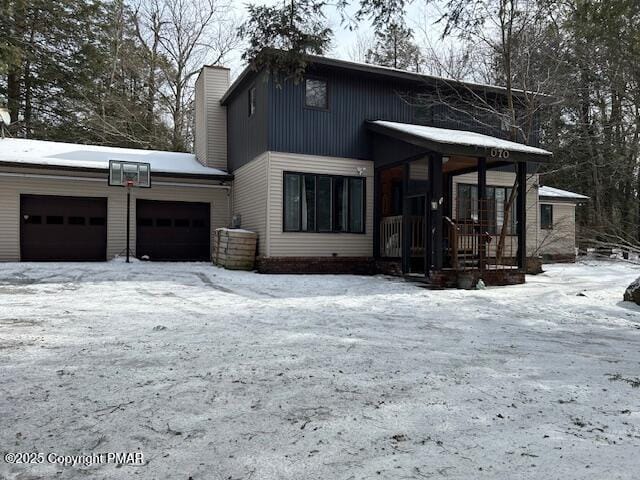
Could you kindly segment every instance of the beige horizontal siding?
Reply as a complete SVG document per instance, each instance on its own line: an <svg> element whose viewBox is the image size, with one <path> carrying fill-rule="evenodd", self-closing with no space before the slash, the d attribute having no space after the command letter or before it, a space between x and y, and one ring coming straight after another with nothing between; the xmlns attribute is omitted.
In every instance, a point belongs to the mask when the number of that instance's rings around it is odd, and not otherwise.
<svg viewBox="0 0 640 480"><path fill-rule="evenodd" d="M539 232L539 225L538 186L538 175L529 175L527 179L526 211L527 231L527 254L532 255L537 249L539 240L538 236ZM492 170L487 170L487 186L492 186L513 187L515 182L516 176L514 172L508 172ZM473 184L477 185L477 172L453 176L453 200L452 202L454 219L456 216L458 184ZM505 250L508 255L510 248L510 243L508 239L505 243ZM491 243L496 246L498 237L494 237ZM517 250L517 244L513 247ZM515 210L511 214L515 214Z"/></svg>
<svg viewBox="0 0 640 480"><path fill-rule="evenodd" d="M86 197L106 197L108 201L107 236L107 259L125 251L126 235L126 189L107 186L106 174L91 177L61 178L48 178L40 170L39 177L15 176L6 176L7 172L3 170L0 175L0 261L20 261L20 194L71 196ZM154 182L151 189L132 189L131 202L131 246L135 251L136 199L202 202L211 203L211 229L229 225L229 199L227 190L209 188L205 185L166 178ZM57 177L69 176L68 172L52 172ZM180 183L184 186L163 185L161 183Z"/></svg>
<svg viewBox="0 0 640 480"><path fill-rule="evenodd" d="M205 69L203 69L197 77L195 85L195 92L194 145L194 149L197 161L206 166L207 164L207 135L206 114L205 101L206 103L205 90L205 84L204 73Z"/></svg>
<svg viewBox="0 0 640 480"><path fill-rule="evenodd" d="M267 226L267 203L268 181L267 175L268 161L268 154L264 153L258 157L234 172L233 191L233 215L241 215L241 227L258 233L258 251L260 255L266 255Z"/></svg>
<svg viewBox="0 0 640 480"><path fill-rule="evenodd" d="M562 202L540 201L540 204L551 204L553 207L553 228L549 230L540 228L540 223L538 224L539 230L538 236L539 240L537 255L565 255L570 256L575 255L576 238L575 237L575 204L567 202Z"/></svg>
<svg viewBox="0 0 640 480"><path fill-rule="evenodd" d="M373 253L373 209L374 187L373 183L374 167L373 162L369 161L329 157L269 152L269 169L268 215L267 224L268 234L266 255L274 257L314 257L325 256L370 257ZM365 234L337 233L323 233L283 232L283 171L352 176L358 176L357 168L365 168L366 183Z"/></svg>

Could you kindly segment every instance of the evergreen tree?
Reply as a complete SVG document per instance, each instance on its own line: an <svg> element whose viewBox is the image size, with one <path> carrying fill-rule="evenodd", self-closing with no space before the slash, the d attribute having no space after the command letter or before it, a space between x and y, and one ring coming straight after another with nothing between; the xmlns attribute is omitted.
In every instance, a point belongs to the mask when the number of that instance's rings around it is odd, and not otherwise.
<svg viewBox="0 0 640 480"><path fill-rule="evenodd" d="M405 26L403 20L390 22L384 29L377 31L375 35L376 41L375 46L367 52L366 59L367 63L370 63L405 70L420 72L422 61L422 57L420 49L413 41L413 34L412 30Z"/></svg>

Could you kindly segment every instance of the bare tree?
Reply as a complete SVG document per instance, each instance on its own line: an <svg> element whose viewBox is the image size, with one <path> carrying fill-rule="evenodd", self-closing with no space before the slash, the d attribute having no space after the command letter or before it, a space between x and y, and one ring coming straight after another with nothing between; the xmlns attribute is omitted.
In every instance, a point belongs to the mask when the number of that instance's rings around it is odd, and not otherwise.
<svg viewBox="0 0 640 480"><path fill-rule="evenodd" d="M171 146L174 151L184 151L190 147L191 127L188 117L193 100L195 76L203 64L217 65L222 63L227 55L237 46L239 41L236 32L238 25L237 19L232 14L231 2L226 0L155 0L158 8L151 10L159 15L160 29L158 40L160 51L169 61L160 67L167 87L159 93L171 117L173 126Z"/></svg>
<svg viewBox="0 0 640 480"><path fill-rule="evenodd" d="M368 52L375 46L375 40L374 36L366 32L356 31L355 40L349 48L347 53L350 60L357 62L364 63L366 62Z"/></svg>

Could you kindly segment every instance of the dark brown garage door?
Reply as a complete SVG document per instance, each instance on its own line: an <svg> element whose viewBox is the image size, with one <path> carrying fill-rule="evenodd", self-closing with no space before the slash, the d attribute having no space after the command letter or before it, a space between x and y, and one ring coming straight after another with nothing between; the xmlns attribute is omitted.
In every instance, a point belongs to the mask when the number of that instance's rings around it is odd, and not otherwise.
<svg viewBox="0 0 640 480"><path fill-rule="evenodd" d="M139 259L146 255L150 260L176 260L183 261L210 260L210 203L182 202L142 200L138 199L136 204L137 220L136 243L136 255Z"/></svg>
<svg viewBox="0 0 640 480"><path fill-rule="evenodd" d="M21 239L21 260L27 261L106 261L107 229L107 198L99 198L32 195L20 195Z"/></svg>

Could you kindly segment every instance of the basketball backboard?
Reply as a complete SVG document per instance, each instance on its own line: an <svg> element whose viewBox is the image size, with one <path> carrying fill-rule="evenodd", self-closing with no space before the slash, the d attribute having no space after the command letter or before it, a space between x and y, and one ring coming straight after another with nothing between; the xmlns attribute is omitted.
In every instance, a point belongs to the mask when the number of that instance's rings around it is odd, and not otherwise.
<svg viewBox="0 0 640 480"><path fill-rule="evenodd" d="M151 188L150 168L150 164L146 163L115 160L109 160L109 177L108 184L112 186Z"/></svg>

